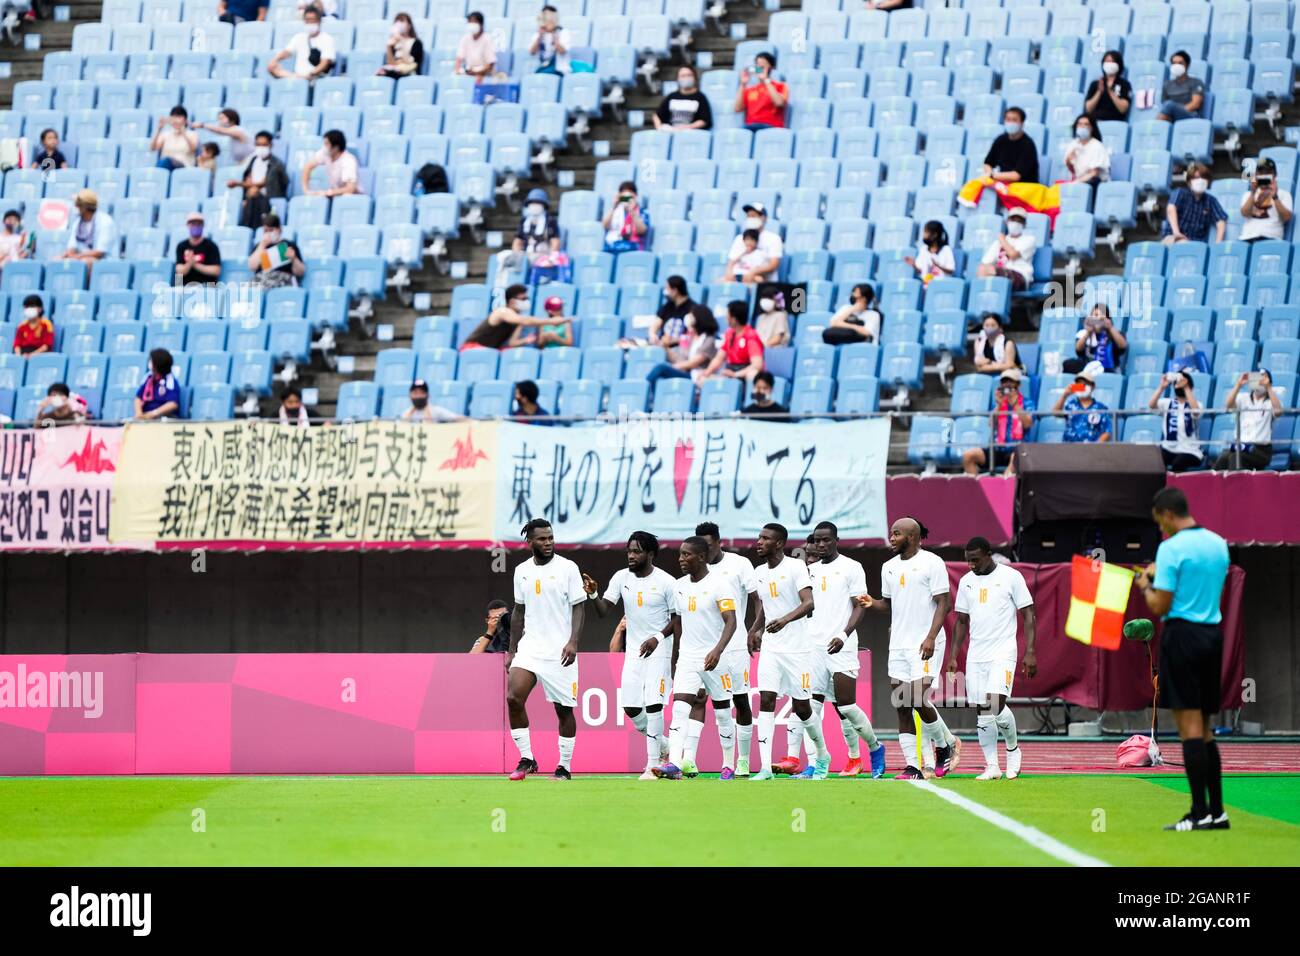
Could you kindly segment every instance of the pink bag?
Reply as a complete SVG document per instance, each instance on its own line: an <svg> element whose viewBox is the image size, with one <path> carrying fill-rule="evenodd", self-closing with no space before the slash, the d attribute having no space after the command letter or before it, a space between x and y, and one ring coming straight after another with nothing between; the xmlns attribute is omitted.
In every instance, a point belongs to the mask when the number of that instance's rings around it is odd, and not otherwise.
<svg viewBox="0 0 1300 956"><path fill-rule="evenodd" d="M1159 760L1159 752L1158 747L1150 737L1143 735L1133 735L1117 747L1117 761L1119 766L1127 768L1136 767L1145 767L1155 765Z"/></svg>

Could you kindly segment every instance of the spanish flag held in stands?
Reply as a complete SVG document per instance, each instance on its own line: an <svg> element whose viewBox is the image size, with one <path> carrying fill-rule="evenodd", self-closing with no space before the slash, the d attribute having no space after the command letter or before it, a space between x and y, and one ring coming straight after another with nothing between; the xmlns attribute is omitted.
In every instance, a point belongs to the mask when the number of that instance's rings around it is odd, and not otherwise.
<svg viewBox="0 0 1300 956"><path fill-rule="evenodd" d="M1116 650L1121 646L1123 625L1135 571L1120 566L1093 560L1076 554L1072 559L1071 598L1065 631L1068 636L1083 643L1109 650Z"/></svg>
<svg viewBox="0 0 1300 956"><path fill-rule="evenodd" d="M975 208L985 188L991 188L995 190L1002 205L1008 209L1020 209L1026 212L1042 213L1048 215L1053 228L1056 216L1060 213L1060 194L1058 185L1045 185L1034 183L999 183L988 176L969 180L958 193L958 202L964 206Z"/></svg>

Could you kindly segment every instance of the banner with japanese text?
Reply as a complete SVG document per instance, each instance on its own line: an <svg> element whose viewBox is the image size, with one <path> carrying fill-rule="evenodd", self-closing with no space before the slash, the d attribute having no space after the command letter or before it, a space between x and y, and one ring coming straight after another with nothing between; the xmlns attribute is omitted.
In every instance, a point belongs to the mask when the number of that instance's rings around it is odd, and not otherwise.
<svg viewBox="0 0 1300 956"><path fill-rule="evenodd" d="M645 419L585 427L559 428L502 422L497 441L496 531L499 541L518 541L521 527L533 516L551 521L559 544L618 544L636 529L649 530L669 542L692 536L697 522L714 521L726 538L753 538L764 523L779 522L789 529L792 537L806 535L818 521L835 522L843 540L887 537L885 487L890 421L883 418L842 422L785 423L737 419Z"/></svg>
<svg viewBox="0 0 1300 956"><path fill-rule="evenodd" d="M0 432L0 550L80 550L108 548L112 487L115 480L122 434L121 429L84 426L62 426L33 429L6 429Z"/></svg>
<svg viewBox="0 0 1300 956"><path fill-rule="evenodd" d="M432 424L386 421L303 428L269 422L206 422L128 425L123 440L109 537L113 543L147 538L161 548L211 544L244 547L341 548L400 546L421 547L453 542L488 542L492 536L497 427L495 422Z"/></svg>

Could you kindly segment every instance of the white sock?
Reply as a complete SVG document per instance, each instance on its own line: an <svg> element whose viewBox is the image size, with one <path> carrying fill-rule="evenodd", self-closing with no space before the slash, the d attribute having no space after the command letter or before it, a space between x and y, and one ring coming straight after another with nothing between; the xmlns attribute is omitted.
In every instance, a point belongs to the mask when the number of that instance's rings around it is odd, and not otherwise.
<svg viewBox="0 0 1300 956"><path fill-rule="evenodd" d="M905 764L914 768L920 769L917 763L918 758L917 747L917 738L914 733L900 732L898 738L899 745Z"/></svg>
<svg viewBox="0 0 1300 956"><path fill-rule="evenodd" d="M734 769L736 735L734 718L729 708L714 711L717 730L722 751L722 767Z"/></svg>
<svg viewBox="0 0 1300 956"><path fill-rule="evenodd" d="M824 701L819 701L813 698L810 702L812 713L812 719L816 724L819 729L823 727L823 719ZM816 746L809 736L804 736L804 745L808 758L809 763L813 762L816 758L817 752Z"/></svg>
<svg viewBox="0 0 1300 956"><path fill-rule="evenodd" d="M991 768L999 766L997 743L998 729L994 715L986 713L980 713L977 718L977 734L979 743L984 755L986 767Z"/></svg>
<svg viewBox="0 0 1300 956"><path fill-rule="evenodd" d="M932 770L936 767L935 746L933 740L922 739L922 759L924 767Z"/></svg>
<svg viewBox="0 0 1300 956"><path fill-rule="evenodd" d="M1002 710L997 716L996 723L1003 736L1008 750L1015 750L1018 745L1018 732L1013 712L1005 704Z"/></svg>
<svg viewBox="0 0 1300 956"><path fill-rule="evenodd" d="M530 728L525 727L517 729L511 729L510 733L513 740L520 753L521 758L533 760L533 754L531 746Z"/></svg>
<svg viewBox="0 0 1300 956"><path fill-rule="evenodd" d="M796 760L799 759L803 742L802 722L792 710L787 720L787 756Z"/></svg>
<svg viewBox="0 0 1300 956"><path fill-rule="evenodd" d="M687 725L690 713L691 706L688 702L674 700L672 707L672 715L669 735L670 753L669 762L680 767L686 747Z"/></svg>
<svg viewBox="0 0 1300 956"><path fill-rule="evenodd" d="M646 719L647 723L646 730L647 767L660 764L660 755L662 747L663 729L663 710L652 712L646 712Z"/></svg>
<svg viewBox="0 0 1300 956"><path fill-rule="evenodd" d="M922 739L927 746L931 745L944 746L944 741L943 732L941 728L940 722L937 720L932 722L928 722L922 721L921 727L922 731Z"/></svg>
<svg viewBox="0 0 1300 956"><path fill-rule="evenodd" d="M559 739L559 757L558 766L569 769L571 762L575 744L577 738L560 736Z"/></svg>
<svg viewBox="0 0 1300 956"><path fill-rule="evenodd" d="M698 744L705 726L703 722L688 718L686 734L685 750L683 756L687 760L693 763L697 754Z"/></svg>
<svg viewBox="0 0 1300 956"><path fill-rule="evenodd" d="M758 717L758 739L760 758L760 769L770 770L772 762L772 746L775 724L775 713L770 711L760 711Z"/></svg>
<svg viewBox="0 0 1300 956"><path fill-rule="evenodd" d="M879 740L874 730L870 720L860 706L856 704L851 704L839 707L842 720L851 725L859 736L866 741L868 751L875 751L880 745Z"/></svg>
<svg viewBox="0 0 1300 956"><path fill-rule="evenodd" d="M635 715L630 718L633 725L637 731L643 734L647 733L647 713L644 709L638 711Z"/></svg>
<svg viewBox="0 0 1300 956"><path fill-rule="evenodd" d="M745 724L737 724L737 735L738 745L737 758L748 763L750 757L753 732L753 722Z"/></svg>
<svg viewBox="0 0 1300 956"><path fill-rule="evenodd" d="M816 760L823 760L829 757L820 723L819 715L813 714L803 725L804 732L813 745L813 755Z"/></svg>
<svg viewBox="0 0 1300 956"><path fill-rule="evenodd" d="M841 711L841 716L840 727L845 740L848 753L850 759L860 759L860 748L859 744L860 736L858 732Z"/></svg>

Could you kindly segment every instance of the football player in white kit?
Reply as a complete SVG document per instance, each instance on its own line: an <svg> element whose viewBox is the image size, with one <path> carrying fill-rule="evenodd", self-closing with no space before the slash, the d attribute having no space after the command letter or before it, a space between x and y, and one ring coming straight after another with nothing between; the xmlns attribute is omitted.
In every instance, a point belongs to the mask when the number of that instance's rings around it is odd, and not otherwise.
<svg viewBox="0 0 1300 956"><path fill-rule="evenodd" d="M701 692L716 697L722 676L720 661L737 626L736 601L730 579L712 570L707 562L708 544L704 537L692 536L683 540L679 553L679 565L684 574L675 582L671 604L674 644L672 722L669 735L670 753L668 762L651 770L660 779L681 779L687 766L694 766L693 746L698 740L698 732L692 739L688 732L692 710L705 702Z"/></svg>
<svg viewBox="0 0 1300 956"><path fill-rule="evenodd" d="M604 617L622 601L625 612L622 634L624 659L620 688L622 707L635 728L646 737L647 762L641 780L656 780L651 768L667 761L667 746L663 710L671 678L672 632L670 604L675 578L653 564L659 549L658 539L648 532L635 531L627 542L627 568L613 574L603 596L597 596L597 583L584 573L583 582L589 600L593 601L597 616Z"/></svg>
<svg viewBox="0 0 1300 956"><path fill-rule="evenodd" d="M769 780L774 778L771 763L772 740L775 724L775 707L778 696L790 695L793 716L814 745L815 758L805 779L826 779L830 757L811 703L813 659L807 629L807 617L813 610L813 593L806 566L802 560L786 555L787 530L781 524L769 523L759 533L755 548L761 562L753 569L760 602L754 624L749 630L748 645L751 652L758 653L759 727L760 770L750 779ZM791 732L800 734L796 726Z"/></svg>
<svg viewBox="0 0 1300 956"><path fill-rule="evenodd" d="M1008 565L994 562L991 544L983 537L974 537L966 544L964 557L971 569L959 582L955 604L956 620L947 671L956 677L959 653L968 633L971 643L966 655L966 689L968 702L978 706L977 731L987 768L975 779L994 780L1003 777L997 753L997 734L1001 731L1007 747L1007 779L1015 779L1020 773L1022 758L1014 715L1006 704L1011 692L1019 655L1016 641L1018 617L1023 626L1026 642L1023 664L1025 676L1031 679L1036 673L1035 637L1036 615L1032 597L1020 572Z"/></svg>
<svg viewBox="0 0 1300 956"><path fill-rule="evenodd" d="M924 775L919 765L913 710L920 716L923 738L935 746L936 775L943 776L957 767L961 743L953 736L936 709L927 699L928 691L943 666L946 644L943 622L952 605L946 564L934 553L921 549L920 543L928 533L918 520L907 516L892 523L888 543L895 556L882 567L882 599L872 599L869 594L855 600L865 608L891 613L888 672L899 721L899 743L906 766L895 779L924 779Z"/></svg>
<svg viewBox="0 0 1300 956"><path fill-rule="evenodd" d="M722 550L719 528L714 522L703 522L696 526L695 534L708 542L708 561L711 573L721 573L731 580L736 600L736 628L735 633L718 666L718 680L710 693L722 751L723 773L732 768L735 776L748 777L753 724L750 694L751 679L750 670L751 658L747 646L746 617L750 596L755 590L753 565L742 555ZM704 709L700 705L693 714L691 721L700 723L694 730L698 737L704 718ZM733 704L735 709L734 722L731 711Z"/></svg>
<svg viewBox="0 0 1300 956"><path fill-rule="evenodd" d="M831 699L839 716L851 759L839 776L857 776L862 770L858 741L866 740L870 760L871 778L882 778L885 772L885 748L878 738L867 715L856 703L856 685L859 673L857 628L865 610L853 599L867 593L865 570L860 563L838 552L838 529L832 522L822 521L813 529L813 544L819 559L808 567L813 590L814 612L809 624L814 668L813 692Z"/></svg>
<svg viewBox="0 0 1300 956"><path fill-rule="evenodd" d="M577 564L555 553L553 529L545 519L534 518L522 529L533 556L516 567L514 575L514 608L511 621L510 652L505 656L508 673L507 705L512 738L520 753L520 761L509 779L520 780L539 769L532 751L526 702L536 684L541 681L546 699L553 703L558 718L559 758L553 777L562 780L571 780L570 766L576 735L574 708L577 702L578 682L577 649L584 621L586 594Z"/></svg>
<svg viewBox="0 0 1300 956"><path fill-rule="evenodd" d="M799 775L804 769L799 760L801 745L806 749L809 756L809 766L814 762L815 748L810 740L806 738L802 731L802 724L792 712L787 721L787 757L774 762L771 769L777 774ZM817 691L816 654L813 654L814 681L814 691L811 702L815 720L822 727L822 710L826 694ZM805 565L812 565L821 559L813 539L813 535L809 534L804 541L803 558Z"/></svg>

